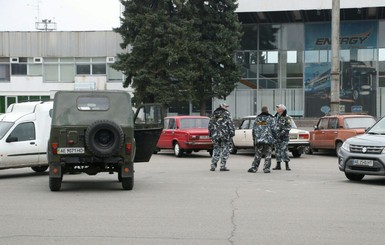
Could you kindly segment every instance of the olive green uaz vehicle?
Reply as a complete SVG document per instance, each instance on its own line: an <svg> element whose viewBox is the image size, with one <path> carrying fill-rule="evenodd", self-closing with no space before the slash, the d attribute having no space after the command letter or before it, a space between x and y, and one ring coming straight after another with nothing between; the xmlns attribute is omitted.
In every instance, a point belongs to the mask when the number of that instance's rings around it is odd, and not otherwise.
<svg viewBox="0 0 385 245"><path fill-rule="evenodd" d="M52 191L60 191L64 173L85 173L89 175L95 175L100 172L117 173L119 181L121 181L123 189L130 190L134 187L134 162L148 162L154 150L163 126L163 118L161 114L161 106L154 104L146 104L138 108L135 113L132 108L130 95L122 91L60 91L55 94L51 128L48 147L49 175L49 186Z"/></svg>

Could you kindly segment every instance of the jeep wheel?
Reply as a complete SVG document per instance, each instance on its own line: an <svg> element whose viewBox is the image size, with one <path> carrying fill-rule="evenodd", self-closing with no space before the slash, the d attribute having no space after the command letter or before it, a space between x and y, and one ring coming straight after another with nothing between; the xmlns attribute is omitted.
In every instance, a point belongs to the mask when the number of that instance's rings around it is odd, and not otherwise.
<svg viewBox="0 0 385 245"><path fill-rule="evenodd" d="M175 156L180 157L184 156L183 155L183 148L182 150L177 142L174 144L174 152Z"/></svg>
<svg viewBox="0 0 385 245"><path fill-rule="evenodd" d="M44 172L48 169L48 166L37 166L35 167L31 167L32 170L39 173Z"/></svg>
<svg viewBox="0 0 385 245"><path fill-rule="evenodd" d="M53 177L49 177L49 186L51 191L60 191L61 188L62 178Z"/></svg>
<svg viewBox="0 0 385 245"><path fill-rule="evenodd" d="M294 158L299 158L302 154L299 150L294 150L293 149L292 154Z"/></svg>
<svg viewBox="0 0 385 245"><path fill-rule="evenodd" d="M122 181L121 180L122 184L122 188L125 190L132 190L134 186L134 176L130 177L126 177L121 179Z"/></svg>
<svg viewBox="0 0 385 245"><path fill-rule="evenodd" d="M112 121L106 120L98 120L93 123L88 127L86 131L85 136L86 145L91 152L95 155L99 157L108 157L114 154L120 150L123 146L124 140L124 133L122 129L119 125Z"/></svg>
<svg viewBox="0 0 385 245"><path fill-rule="evenodd" d="M358 174L348 173L345 172L345 175L349 180L354 181L361 181L364 177L366 175L362 174Z"/></svg>

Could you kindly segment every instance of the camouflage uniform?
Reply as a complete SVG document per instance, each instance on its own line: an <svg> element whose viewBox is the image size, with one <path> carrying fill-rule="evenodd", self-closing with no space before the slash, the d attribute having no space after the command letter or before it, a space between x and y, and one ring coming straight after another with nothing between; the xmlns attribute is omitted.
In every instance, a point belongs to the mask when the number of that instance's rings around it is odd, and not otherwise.
<svg viewBox="0 0 385 245"><path fill-rule="evenodd" d="M233 121L230 112L224 108L220 107L215 110L211 116L208 128L210 137L213 143L213 153L211 163L211 171L214 171L217 166L217 162L221 159L221 171L229 171L226 167L226 163L229 156L229 151L231 143L231 140L235 133L235 129Z"/></svg>
<svg viewBox="0 0 385 245"><path fill-rule="evenodd" d="M288 167L288 163L290 161L288 153L289 132L291 128L291 124L290 121L292 120L289 116L276 114L275 116L276 120L275 127L276 140L275 147L275 157L277 162L277 166L282 161L284 161L287 165Z"/></svg>
<svg viewBox="0 0 385 245"><path fill-rule="evenodd" d="M258 169L261 160L264 155L265 157L264 167L263 169L265 173L270 172L271 160L271 155L274 142L275 141L273 133L274 133L274 122L275 124L274 117L270 114L269 114L266 107L266 110L264 111L255 118L253 126L253 138L255 149L255 154L253 162L251 168L247 171L255 173Z"/></svg>

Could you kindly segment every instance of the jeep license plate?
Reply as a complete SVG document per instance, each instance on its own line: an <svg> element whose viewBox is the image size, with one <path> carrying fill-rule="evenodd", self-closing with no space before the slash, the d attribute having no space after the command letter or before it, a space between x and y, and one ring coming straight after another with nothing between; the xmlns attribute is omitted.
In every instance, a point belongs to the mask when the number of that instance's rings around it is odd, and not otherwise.
<svg viewBox="0 0 385 245"><path fill-rule="evenodd" d="M74 147L70 148L58 148L57 150L58 154L84 154L85 152L85 148L83 147Z"/></svg>
<svg viewBox="0 0 385 245"><path fill-rule="evenodd" d="M200 136L200 139L209 139L209 136L205 135L206 136Z"/></svg>
<svg viewBox="0 0 385 245"><path fill-rule="evenodd" d="M353 165L364 166L368 166L372 167L373 165L373 160L356 159L355 159L353 161Z"/></svg>

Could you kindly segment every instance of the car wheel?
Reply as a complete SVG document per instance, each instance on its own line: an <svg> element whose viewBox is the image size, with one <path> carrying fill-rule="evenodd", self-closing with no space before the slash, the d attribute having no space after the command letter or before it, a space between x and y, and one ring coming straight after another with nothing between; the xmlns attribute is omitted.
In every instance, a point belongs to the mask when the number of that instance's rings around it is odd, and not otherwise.
<svg viewBox="0 0 385 245"><path fill-rule="evenodd" d="M294 150L293 149L292 154L294 158L299 158L302 154L299 150Z"/></svg>
<svg viewBox="0 0 385 245"><path fill-rule="evenodd" d="M364 177L366 175L362 174L358 174L348 173L345 172L345 175L349 180L354 181L361 181Z"/></svg>
<svg viewBox="0 0 385 245"><path fill-rule="evenodd" d="M126 177L121 179L122 184L122 188L125 190L132 190L134 186L134 176L130 177Z"/></svg>
<svg viewBox="0 0 385 245"><path fill-rule="evenodd" d="M85 136L85 140L87 148L95 155L99 157L108 157L114 154L120 150L123 146L124 142L124 133L122 129L119 125L112 121L106 120L98 120L89 125L86 131Z"/></svg>
<svg viewBox="0 0 385 245"><path fill-rule="evenodd" d="M35 167L31 167L32 170L39 173L44 172L48 169L48 166L37 166Z"/></svg>
<svg viewBox="0 0 385 245"><path fill-rule="evenodd" d="M49 186L51 191L60 191L61 187L62 180L62 176L61 178L53 177L49 177Z"/></svg>
<svg viewBox="0 0 385 245"><path fill-rule="evenodd" d="M180 157L182 157L183 153L183 148L182 150L177 142L174 144L174 152L175 156Z"/></svg>
<svg viewBox="0 0 385 245"><path fill-rule="evenodd" d="M338 153L343 143L341 142L337 142L335 152L335 153L338 157Z"/></svg>

